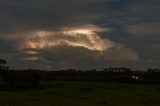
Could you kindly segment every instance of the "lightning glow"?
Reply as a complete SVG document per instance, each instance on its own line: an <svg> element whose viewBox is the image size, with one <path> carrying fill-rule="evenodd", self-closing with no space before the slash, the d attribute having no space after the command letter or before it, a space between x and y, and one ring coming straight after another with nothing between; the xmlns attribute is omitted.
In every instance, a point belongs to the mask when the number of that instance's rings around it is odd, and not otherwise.
<svg viewBox="0 0 160 106"><path fill-rule="evenodd" d="M89 26L89 27L76 28L64 29L60 31L51 32L47 31L42 31L32 32L32 36L28 37L24 44L23 43L23 48L28 49L38 49L49 48L53 48L58 46L65 45L76 47L81 47L85 48L89 50L96 51L104 51L108 49L113 47L114 45L115 44L111 41L107 39L103 39L94 31L101 31L103 30L98 27L93 27Z"/></svg>

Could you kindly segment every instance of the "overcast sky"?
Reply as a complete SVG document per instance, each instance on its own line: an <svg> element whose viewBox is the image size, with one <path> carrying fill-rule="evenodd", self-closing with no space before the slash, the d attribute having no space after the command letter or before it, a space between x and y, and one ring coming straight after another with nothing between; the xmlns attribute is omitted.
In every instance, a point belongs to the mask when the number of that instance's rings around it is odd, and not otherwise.
<svg viewBox="0 0 160 106"><path fill-rule="evenodd" d="M102 69L109 66L124 66L143 69L150 67L159 67L160 63L160 13L159 15L160 7L160 0L0 0L0 58L7 60L8 64L11 68L18 69L30 68L52 70L73 68L80 69L94 69L92 68Z"/></svg>

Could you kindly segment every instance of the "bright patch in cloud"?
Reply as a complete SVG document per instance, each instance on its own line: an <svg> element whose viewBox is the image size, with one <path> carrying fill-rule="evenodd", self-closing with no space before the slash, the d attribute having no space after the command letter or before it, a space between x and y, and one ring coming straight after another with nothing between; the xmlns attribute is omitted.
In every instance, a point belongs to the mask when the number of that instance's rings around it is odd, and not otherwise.
<svg viewBox="0 0 160 106"><path fill-rule="evenodd" d="M99 37L99 35L95 32L100 32L105 30L102 28L91 25L87 26L78 28L65 28L60 31L50 32L46 31L42 31L34 32L33 31L32 36L29 36L26 41L23 48L30 49L38 49L49 48L53 48L57 46L64 45L66 45L76 47L81 47L94 51L104 51L113 47L114 47L114 43L111 41L107 39L103 39Z"/></svg>
<svg viewBox="0 0 160 106"><path fill-rule="evenodd" d="M38 31L32 32L29 37L28 35L24 42L22 42L22 46L21 49L23 49L24 55L24 60L31 61L43 62L47 64L47 65L50 64L50 66L53 66L53 63L60 67L75 67L82 63L87 62L86 64L99 64L104 62L113 61L128 61L130 60L135 61L139 60L139 58L138 54L129 48L127 48L120 44L118 44L110 40L105 38L101 38L98 32L110 31L111 30L107 28L103 28L92 25L86 25L86 26L71 28L62 28L61 30L57 31ZM76 66L73 65L76 64Z"/></svg>

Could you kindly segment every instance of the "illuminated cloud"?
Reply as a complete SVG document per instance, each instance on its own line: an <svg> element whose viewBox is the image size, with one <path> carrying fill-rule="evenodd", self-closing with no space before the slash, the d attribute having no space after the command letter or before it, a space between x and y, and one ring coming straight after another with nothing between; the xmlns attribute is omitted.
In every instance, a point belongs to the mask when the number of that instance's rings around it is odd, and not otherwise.
<svg viewBox="0 0 160 106"><path fill-rule="evenodd" d="M48 69L54 69L63 67L68 67L87 68L85 67L92 68L92 66L99 66L103 67L112 66L115 64L121 64L121 66L126 65L130 62L130 66L134 63L133 61L137 62L136 68L140 63L136 61L142 60L142 65L148 68L149 64L144 65L145 61L149 60L158 61L154 63L159 66L160 52L159 46L160 36L159 27L160 17L159 13L160 5L160 0L136 0L132 1L128 0L38 0L5 0L0 3L0 15L1 13L0 22L0 58L6 59L11 67L16 68L26 68L31 67L41 69L41 68ZM110 65L107 63L111 63Z"/></svg>
<svg viewBox="0 0 160 106"><path fill-rule="evenodd" d="M91 50L100 51L104 51L109 49L113 47L114 47L114 42L111 41L107 39L103 39L95 32L101 32L108 29L106 29L102 28L91 25L88 26L76 28L63 28L62 30L53 32L43 31L39 31L31 33L31 36L27 37L25 43L22 48L27 49L38 49L49 48L53 48L57 46L64 45L66 45L76 47L82 47Z"/></svg>
<svg viewBox="0 0 160 106"><path fill-rule="evenodd" d="M28 61L41 62L39 61L43 62L49 66L50 66L50 69L54 67L54 68L59 69L65 69L74 67L75 68L83 68L92 67L96 65L98 66L102 63L106 63L110 61L138 61L139 57L137 53L129 48L127 48L124 46L120 44L114 42L106 38L102 38L98 33L98 32L111 31L111 29L109 28L104 28L93 25L85 25L83 26L71 28L62 28L58 31L37 31L33 32L28 36L25 38L20 47L20 48L23 52L24 56L23 60ZM84 63L89 65L85 67L84 66Z"/></svg>

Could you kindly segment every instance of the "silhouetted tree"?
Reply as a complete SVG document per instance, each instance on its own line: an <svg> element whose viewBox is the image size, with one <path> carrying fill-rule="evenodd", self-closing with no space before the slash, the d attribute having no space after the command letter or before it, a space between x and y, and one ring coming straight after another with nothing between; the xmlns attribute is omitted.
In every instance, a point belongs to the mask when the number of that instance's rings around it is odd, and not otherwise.
<svg viewBox="0 0 160 106"><path fill-rule="evenodd" d="M8 69L8 66L6 66L7 62L5 60L1 59L0 60L0 70L4 70Z"/></svg>

